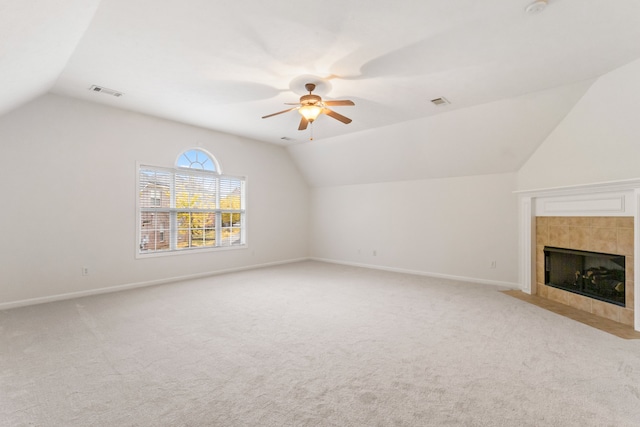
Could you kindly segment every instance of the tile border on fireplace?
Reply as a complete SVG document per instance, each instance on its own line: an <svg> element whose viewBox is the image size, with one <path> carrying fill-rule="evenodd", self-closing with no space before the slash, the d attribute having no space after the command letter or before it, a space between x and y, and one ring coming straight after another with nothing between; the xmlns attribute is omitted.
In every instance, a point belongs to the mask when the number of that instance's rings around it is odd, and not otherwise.
<svg viewBox="0 0 640 427"><path fill-rule="evenodd" d="M625 308L605 302L550 286L544 285L544 247L548 246L587 251L603 252L625 256L626 260L626 265L633 266L634 254L633 240L634 228L634 217L625 217L565 216L561 217L545 216L537 216L535 220L536 236L536 295L545 298L586 311L592 314L631 326L634 326L634 284L633 269L626 271L625 285L626 289Z"/></svg>

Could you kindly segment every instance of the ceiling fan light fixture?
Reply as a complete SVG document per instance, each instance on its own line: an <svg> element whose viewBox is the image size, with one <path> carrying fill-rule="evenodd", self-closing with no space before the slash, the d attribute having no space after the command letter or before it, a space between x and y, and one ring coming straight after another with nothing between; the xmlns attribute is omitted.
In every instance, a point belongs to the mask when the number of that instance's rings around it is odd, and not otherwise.
<svg viewBox="0 0 640 427"><path fill-rule="evenodd" d="M313 122L319 115L322 111L322 107L315 105L305 105L301 107L300 107L298 111L308 122Z"/></svg>
<svg viewBox="0 0 640 427"><path fill-rule="evenodd" d="M525 10L527 14L533 15L541 12L546 8L548 4L548 0L537 0L527 6Z"/></svg>
<svg viewBox="0 0 640 427"><path fill-rule="evenodd" d="M297 110L302 117L298 127L299 132L307 129L310 123L314 122L320 114L326 115L345 124L349 124L353 121L327 107L338 106L355 106L354 102L350 100L333 100L323 101L321 97L312 93L316 87L315 83L307 83L305 87L309 93L300 97L299 103L286 103L289 105L297 105L288 109L267 115L262 117L264 119L292 111Z"/></svg>

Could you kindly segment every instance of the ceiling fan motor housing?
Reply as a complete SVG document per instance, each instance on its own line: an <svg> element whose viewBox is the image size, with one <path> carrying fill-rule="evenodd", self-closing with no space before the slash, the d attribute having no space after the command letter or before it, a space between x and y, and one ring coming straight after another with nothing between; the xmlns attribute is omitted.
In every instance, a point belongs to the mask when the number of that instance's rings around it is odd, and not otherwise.
<svg viewBox="0 0 640 427"><path fill-rule="evenodd" d="M322 101L321 97L317 95L310 94L308 95L303 95L300 99L300 104L307 105L313 105L321 102Z"/></svg>

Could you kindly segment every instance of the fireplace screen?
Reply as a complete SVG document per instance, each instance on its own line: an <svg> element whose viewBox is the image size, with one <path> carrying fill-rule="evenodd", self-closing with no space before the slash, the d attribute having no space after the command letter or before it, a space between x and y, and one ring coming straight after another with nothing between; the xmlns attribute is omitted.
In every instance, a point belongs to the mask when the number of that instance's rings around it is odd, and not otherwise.
<svg viewBox="0 0 640 427"><path fill-rule="evenodd" d="M545 284L568 291L625 307L625 256L549 247L544 247L545 259Z"/></svg>

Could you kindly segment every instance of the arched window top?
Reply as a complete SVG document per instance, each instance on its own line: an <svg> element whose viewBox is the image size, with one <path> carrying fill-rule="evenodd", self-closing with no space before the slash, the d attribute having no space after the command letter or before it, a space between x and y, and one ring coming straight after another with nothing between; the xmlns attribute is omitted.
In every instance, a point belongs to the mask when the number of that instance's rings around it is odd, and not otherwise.
<svg viewBox="0 0 640 427"><path fill-rule="evenodd" d="M213 172L219 174L222 172L216 159L209 153L201 149L189 149L180 154L176 162L176 166Z"/></svg>

